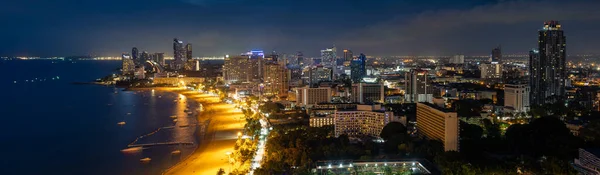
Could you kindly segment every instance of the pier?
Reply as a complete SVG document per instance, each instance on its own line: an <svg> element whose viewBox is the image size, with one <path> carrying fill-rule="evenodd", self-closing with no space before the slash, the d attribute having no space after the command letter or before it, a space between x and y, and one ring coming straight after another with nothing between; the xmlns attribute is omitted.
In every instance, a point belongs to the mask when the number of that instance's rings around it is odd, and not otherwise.
<svg viewBox="0 0 600 175"><path fill-rule="evenodd" d="M195 143L191 142L163 142L161 143L154 143L138 144L129 144L128 147L143 147L152 146L169 145L192 145Z"/></svg>

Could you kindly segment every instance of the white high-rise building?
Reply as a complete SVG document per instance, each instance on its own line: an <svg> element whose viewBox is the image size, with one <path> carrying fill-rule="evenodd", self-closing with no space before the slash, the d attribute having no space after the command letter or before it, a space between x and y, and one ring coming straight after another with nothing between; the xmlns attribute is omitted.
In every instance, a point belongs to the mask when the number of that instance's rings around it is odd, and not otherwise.
<svg viewBox="0 0 600 175"><path fill-rule="evenodd" d="M336 54L337 50L335 46L334 47L325 49L326 50L321 50L321 63L323 66L330 67L334 67L336 66L337 56Z"/></svg>
<svg viewBox="0 0 600 175"><path fill-rule="evenodd" d="M514 108L515 112L528 112L530 108L530 104L529 100L530 96L530 88L529 86L524 84L520 85L506 84L504 88L504 104L506 107L510 107Z"/></svg>

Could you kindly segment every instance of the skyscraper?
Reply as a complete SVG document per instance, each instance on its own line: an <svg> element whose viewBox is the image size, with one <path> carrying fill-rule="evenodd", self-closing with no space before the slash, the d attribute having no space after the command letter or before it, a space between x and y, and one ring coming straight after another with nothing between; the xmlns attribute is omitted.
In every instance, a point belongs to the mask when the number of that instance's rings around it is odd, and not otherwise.
<svg viewBox="0 0 600 175"><path fill-rule="evenodd" d="M346 50L348 49L344 50L343 49L344 55L344 61L352 61L353 57L353 54L351 50Z"/></svg>
<svg viewBox="0 0 600 175"><path fill-rule="evenodd" d="M135 70L135 66L134 62L129 54L125 53L123 53L122 56L122 74L125 75L132 75Z"/></svg>
<svg viewBox="0 0 600 175"><path fill-rule="evenodd" d="M351 50L346 50L348 49L344 50L343 49L344 54L343 61L344 59L343 64L345 66L350 66L353 58L353 54Z"/></svg>
<svg viewBox="0 0 600 175"><path fill-rule="evenodd" d="M499 47L494 48L491 53L490 60L490 62L500 62L502 58L501 47L502 46L497 46Z"/></svg>
<svg viewBox="0 0 600 175"><path fill-rule="evenodd" d="M249 68L248 74L250 75L250 80L261 80L263 77L264 72L263 68L264 66L265 60L264 52L261 50L253 50L245 54L249 57L249 64L248 68Z"/></svg>
<svg viewBox="0 0 600 175"><path fill-rule="evenodd" d="M271 62L270 63L266 63L264 67L264 75L263 77L265 89L264 90L265 94L270 95L272 95L287 96L287 92L289 88L289 82L288 80L289 76L289 72L285 67L275 63Z"/></svg>
<svg viewBox="0 0 600 175"><path fill-rule="evenodd" d="M192 58L192 45L193 44L190 43L186 44L185 48L186 56L185 55L186 60L191 60Z"/></svg>
<svg viewBox="0 0 600 175"><path fill-rule="evenodd" d="M366 57L365 55L361 53L360 56L355 59L352 60L351 65L351 80L356 83L360 82L366 75Z"/></svg>
<svg viewBox="0 0 600 175"><path fill-rule="evenodd" d="M146 51L145 51L141 53L139 63L142 63L146 61L150 60L150 56L148 52Z"/></svg>
<svg viewBox="0 0 600 175"><path fill-rule="evenodd" d="M243 55L239 56L230 56L226 55L223 67L223 75L225 82L229 84L237 82L245 82L249 81L251 75L249 73L250 69L249 64L249 60L248 56Z"/></svg>
<svg viewBox="0 0 600 175"><path fill-rule="evenodd" d="M176 38L175 38L173 42L174 59L171 65L171 68L175 70L179 70L183 69L185 62L185 56L186 52L183 43L183 41L181 41Z"/></svg>
<svg viewBox="0 0 600 175"><path fill-rule="evenodd" d="M138 62L139 56L139 52L137 48L135 47L133 47L132 50L131 59L135 61L136 62Z"/></svg>
<svg viewBox="0 0 600 175"><path fill-rule="evenodd" d="M332 75L333 73L331 68L322 66L323 65L318 65L320 66L311 67L308 73L309 75L309 81L310 85L314 85L320 83L318 82L327 81L332 81Z"/></svg>
<svg viewBox="0 0 600 175"><path fill-rule="evenodd" d="M155 53L153 54L155 58L154 59L155 62L164 67L165 67L164 53Z"/></svg>
<svg viewBox="0 0 600 175"><path fill-rule="evenodd" d="M304 60L303 53L299 51L297 54L297 64L302 68L304 65Z"/></svg>
<svg viewBox="0 0 600 175"><path fill-rule="evenodd" d="M326 48L325 50L321 50L321 64L328 67L335 67L336 65L336 61L337 57L336 53L337 51L335 46L331 48Z"/></svg>
<svg viewBox="0 0 600 175"><path fill-rule="evenodd" d="M549 21L544 23L543 29L538 31L538 50L532 50L530 53L529 67L530 77L531 97L530 104L541 104L554 102L561 97L564 97L567 77L566 76L566 38L562 29L558 21Z"/></svg>
<svg viewBox="0 0 600 175"><path fill-rule="evenodd" d="M433 91L431 83L428 76L428 72L426 70L416 69L412 69L411 71L406 73L405 78L405 98L406 102L414 103L419 102L432 102L433 96Z"/></svg>

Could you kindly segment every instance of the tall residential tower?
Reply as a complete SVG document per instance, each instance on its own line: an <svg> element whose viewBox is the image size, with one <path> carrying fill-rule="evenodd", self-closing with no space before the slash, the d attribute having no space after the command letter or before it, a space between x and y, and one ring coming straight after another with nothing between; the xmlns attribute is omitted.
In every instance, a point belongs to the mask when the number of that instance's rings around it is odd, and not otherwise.
<svg viewBox="0 0 600 175"><path fill-rule="evenodd" d="M530 77L531 97L530 104L541 104L554 102L565 95L566 67L566 38L562 29L558 21L549 21L544 23L543 29L538 31L538 50L532 50L530 53L530 58L529 62L530 66Z"/></svg>

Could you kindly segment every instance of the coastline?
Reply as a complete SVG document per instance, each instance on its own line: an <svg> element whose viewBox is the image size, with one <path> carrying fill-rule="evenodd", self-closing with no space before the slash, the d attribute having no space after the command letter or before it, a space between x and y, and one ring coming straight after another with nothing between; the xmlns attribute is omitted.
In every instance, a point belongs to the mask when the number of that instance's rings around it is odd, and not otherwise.
<svg viewBox="0 0 600 175"><path fill-rule="evenodd" d="M203 105L204 111L197 115L197 119L198 123L202 123L210 121L204 132L197 131L196 136L199 143L195 150L176 164L167 169L162 172L163 175L193 174L214 174L222 167L226 172L230 172L232 168L228 161L227 152L233 152L233 148L237 139L237 132L241 131L246 121L240 119L244 117L240 110L235 109L233 105L220 102L219 98L206 94L181 88L153 87L155 88L131 88L125 89L130 91L145 90L155 90L175 93L184 95L187 99L192 100Z"/></svg>

